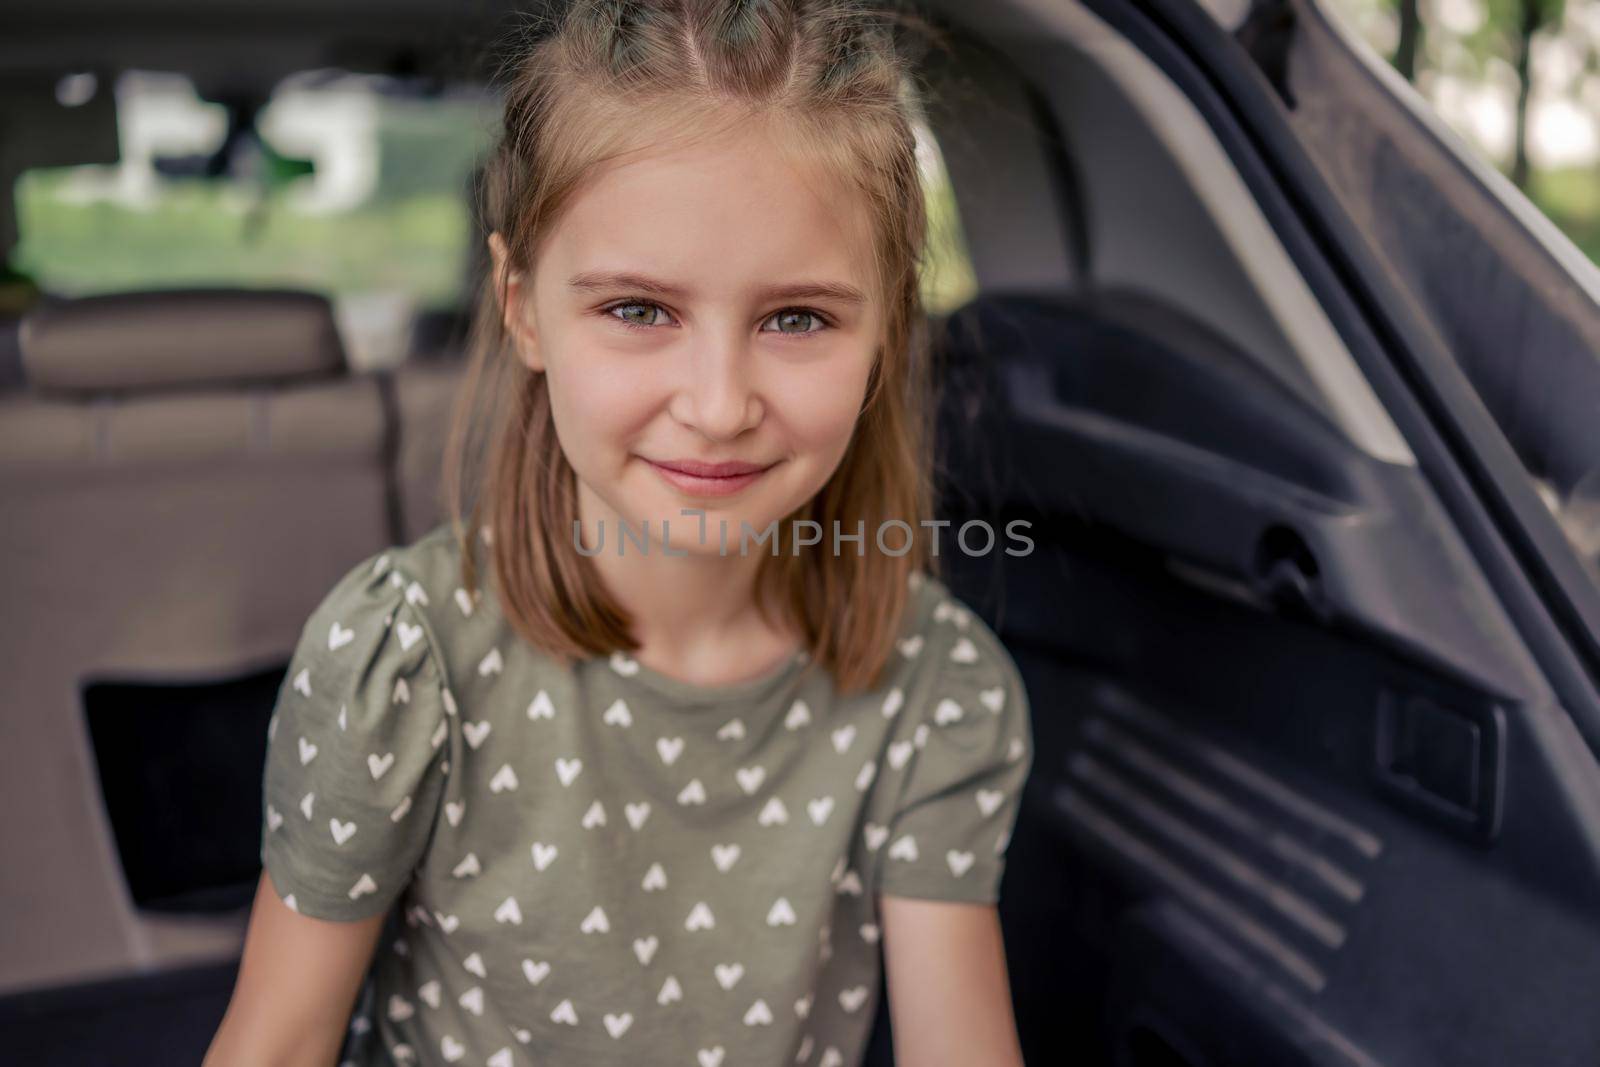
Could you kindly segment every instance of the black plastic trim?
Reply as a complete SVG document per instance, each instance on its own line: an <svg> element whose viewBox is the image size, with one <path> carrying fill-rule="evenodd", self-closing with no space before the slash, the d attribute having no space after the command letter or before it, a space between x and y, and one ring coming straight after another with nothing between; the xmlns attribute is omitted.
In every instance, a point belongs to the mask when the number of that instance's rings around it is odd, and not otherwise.
<svg viewBox="0 0 1600 1067"><path fill-rule="evenodd" d="M1085 5L1148 55L1191 99L1232 159L1292 259L1306 277L1366 377L1406 439L1555 693L1594 753L1600 757L1600 628L1585 632L1582 618L1549 568L1550 534L1560 541L1552 555L1570 554L1569 547L1528 482L1524 469L1465 380L1394 293L1380 282L1382 271L1358 241L1340 206L1286 123L1271 86L1234 40L1191 0L1084 0ZM1600 617L1600 590L1591 590L1596 615Z"/></svg>

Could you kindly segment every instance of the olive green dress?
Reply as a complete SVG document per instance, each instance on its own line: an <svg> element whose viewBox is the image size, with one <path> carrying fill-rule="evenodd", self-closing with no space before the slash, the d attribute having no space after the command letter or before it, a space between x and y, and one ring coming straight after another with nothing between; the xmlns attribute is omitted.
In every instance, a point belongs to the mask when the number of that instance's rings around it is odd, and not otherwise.
<svg viewBox="0 0 1600 1067"><path fill-rule="evenodd" d="M443 524L415 542L366 558L340 579L309 618L289 666L271 725L264 789L263 863L283 901L303 915L336 922L389 913L343 1049L343 1062L489 1065L856 1065L874 1020L882 964L877 894L994 903L1032 749L1028 702L1016 667L992 631L932 576L919 575L891 664L878 688L843 700L803 653L748 682L704 688L673 679L620 653L562 667L521 640L497 610L491 582L474 597L462 590L457 543Z"/></svg>

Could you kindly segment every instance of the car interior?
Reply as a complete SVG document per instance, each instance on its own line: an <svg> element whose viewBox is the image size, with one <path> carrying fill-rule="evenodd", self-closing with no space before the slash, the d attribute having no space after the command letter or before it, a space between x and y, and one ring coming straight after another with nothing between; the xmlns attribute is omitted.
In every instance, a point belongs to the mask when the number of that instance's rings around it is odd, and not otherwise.
<svg viewBox="0 0 1600 1067"><path fill-rule="evenodd" d="M940 517L1028 525L1031 554L943 555L946 580L1006 641L1028 686L1038 753L1008 857L1000 910L1026 1062L1168 1067L1573 1063L1600 1047L1600 781L1592 748L1562 701L1415 429L1419 417L1372 368L1385 342L1336 276L1308 254L1195 80L1198 61L1164 52L1152 6L1018 0L979 7L950 1L926 6L951 37L918 67L931 92L927 118L952 183L976 294L927 318L938 391ZM305 614L352 561L444 522L442 444L464 367L465 307L418 314L403 361L374 369L354 365L332 302L316 290L199 286L42 297L0 329L1 616L0 1043L23 1064L198 1063L228 999L259 864L259 803L267 721ZM299 4L149 5L138 21L91 0L61 0L0 45L0 72L85 63L247 69L262 88L294 70L333 64L384 70L464 64L460 33L498 30L512 5L352 2L330 12ZM1186 6L1219 42L1240 38L1218 3ZM868 1064L892 1064L892 1027L882 997ZM1271 75L1239 48L1246 74L1272 97ZM160 43L178 25L194 31L181 50Z"/></svg>

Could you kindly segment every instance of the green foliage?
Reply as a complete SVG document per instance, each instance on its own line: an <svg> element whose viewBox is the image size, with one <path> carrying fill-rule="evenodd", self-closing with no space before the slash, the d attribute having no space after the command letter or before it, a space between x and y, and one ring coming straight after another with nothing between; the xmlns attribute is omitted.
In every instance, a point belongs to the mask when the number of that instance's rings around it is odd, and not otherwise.
<svg viewBox="0 0 1600 1067"><path fill-rule="evenodd" d="M288 286L339 294L377 290L402 290L428 302L454 299L462 277L469 226L462 198L453 192L393 197L338 214L312 215L288 209L284 193L268 193L254 203L235 189L196 181L170 182L149 210L110 201L81 202L70 193L72 170L40 170L23 175L16 188L21 240L11 261L48 290L70 294L193 285Z"/></svg>

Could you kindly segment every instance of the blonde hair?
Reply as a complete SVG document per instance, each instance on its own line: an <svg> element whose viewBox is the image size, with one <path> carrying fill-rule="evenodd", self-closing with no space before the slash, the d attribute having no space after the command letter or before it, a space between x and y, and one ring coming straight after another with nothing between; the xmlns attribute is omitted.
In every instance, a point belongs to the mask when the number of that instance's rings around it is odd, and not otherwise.
<svg viewBox="0 0 1600 1067"><path fill-rule="evenodd" d="M883 326L854 436L835 473L814 498L780 521L775 555L763 555L756 572L758 610L780 603L804 634L811 664L827 669L841 694L873 686L892 651L915 571L938 572L920 524L932 515L931 398L918 271L924 251L926 219L914 129L915 85L893 28L920 25L911 17L834 0L575 0L514 59L505 95L503 126L484 168L479 200L484 232L499 232L507 242L507 272L528 270L544 237L588 174L608 160L661 145L662 133L700 131L718 114L781 116L803 156L851 185L870 208L874 262ZM445 460L446 492L468 589L478 588L472 537L485 527L498 596L507 620L528 642L562 660L635 649L627 616L571 541L577 506L575 476L558 442L545 379L516 358L501 315L505 278L490 272L477 296L466 379L457 400ZM844 533L866 530L863 553L794 550L794 521L819 522L830 545L835 519ZM878 524L898 518L917 534L900 557L876 550ZM462 499L471 490L470 518Z"/></svg>

